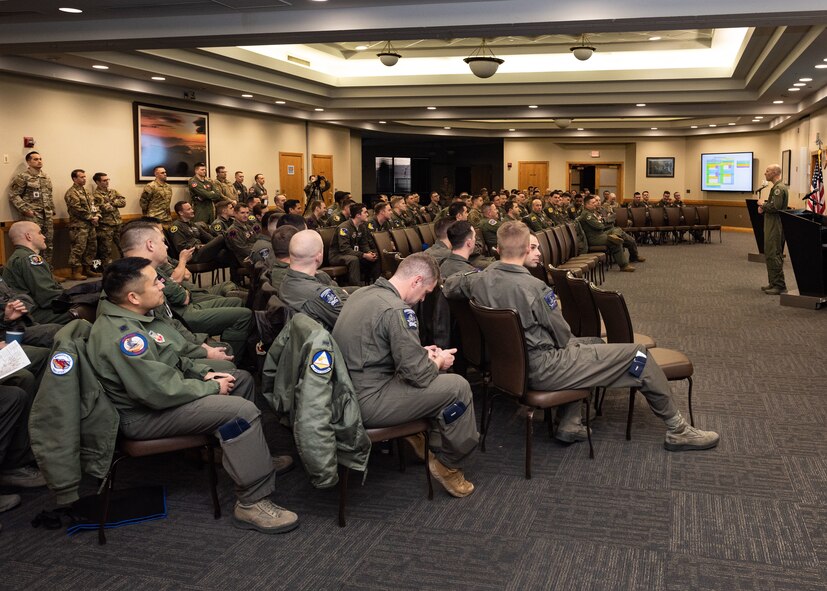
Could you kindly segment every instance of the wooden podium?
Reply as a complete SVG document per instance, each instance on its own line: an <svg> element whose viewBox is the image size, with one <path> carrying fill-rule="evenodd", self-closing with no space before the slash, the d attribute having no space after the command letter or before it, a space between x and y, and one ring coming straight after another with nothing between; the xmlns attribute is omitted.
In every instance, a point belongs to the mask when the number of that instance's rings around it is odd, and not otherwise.
<svg viewBox="0 0 827 591"><path fill-rule="evenodd" d="M820 309L827 301L827 217L803 209L780 213L785 238L797 283L798 289L781 295L780 305L814 309Z"/></svg>
<svg viewBox="0 0 827 591"><path fill-rule="evenodd" d="M754 236L758 247L758 253L748 253L748 262L756 262L765 263L764 248L764 238L763 217L758 211L757 199L748 197L745 201Z"/></svg>

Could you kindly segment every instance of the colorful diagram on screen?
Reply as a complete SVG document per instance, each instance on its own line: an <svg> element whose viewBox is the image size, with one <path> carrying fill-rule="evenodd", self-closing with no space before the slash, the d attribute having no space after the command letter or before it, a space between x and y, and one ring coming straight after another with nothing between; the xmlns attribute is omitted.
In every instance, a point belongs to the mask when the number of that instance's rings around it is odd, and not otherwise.
<svg viewBox="0 0 827 591"><path fill-rule="evenodd" d="M752 175L753 153L709 154L702 154L702 190L709 191L734 191L747 192L752 191Z"/></svg>

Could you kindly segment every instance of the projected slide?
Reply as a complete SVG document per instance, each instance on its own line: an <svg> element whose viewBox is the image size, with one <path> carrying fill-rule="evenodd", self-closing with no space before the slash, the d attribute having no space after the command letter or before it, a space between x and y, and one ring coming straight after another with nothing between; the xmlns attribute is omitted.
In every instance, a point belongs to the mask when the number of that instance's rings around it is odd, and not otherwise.
<svg viewBox="0 0 827 591"><path fill-rule="evenodd" d="M753 166L753 152L744 153L710 154L702 154L702 191L719 191L752 192Z"/></svg>

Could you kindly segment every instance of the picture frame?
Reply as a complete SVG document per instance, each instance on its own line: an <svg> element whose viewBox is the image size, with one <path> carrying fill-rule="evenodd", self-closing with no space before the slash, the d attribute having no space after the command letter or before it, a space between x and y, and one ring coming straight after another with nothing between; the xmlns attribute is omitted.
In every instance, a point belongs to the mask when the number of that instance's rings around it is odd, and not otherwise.
<svg viewBox="0 0 827 591"><path fill-rule="evenodd" d="M674 178L675 174L675 157L646 157L646 178Z"/></svg>
<svg viewBox="0 0 827 591"><path fill-rule="evenodd" d="M782 167L782 181L785 185L789 186L791 177L791 150L783 150L782 153L781 165Z"/></svg>
<svg viewBox="0 0 827 591"><path fill-rule="evenodd" d="M209 172L209 114L204 112L135 102L133 108L135 151L135 171L136 183L147 182L154 180L153 170L158 166L164 166L167 171L167 183L186 183L194 174L194 165L198 162L204 162Z"/></svg>

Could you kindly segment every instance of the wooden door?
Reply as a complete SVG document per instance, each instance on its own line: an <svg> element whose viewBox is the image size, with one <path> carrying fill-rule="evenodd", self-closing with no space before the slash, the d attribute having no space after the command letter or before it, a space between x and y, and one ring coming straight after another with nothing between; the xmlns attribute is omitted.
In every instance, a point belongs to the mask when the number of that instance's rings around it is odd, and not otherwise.
<svg viewBox="0 0 827 591"><path fill-rule="evenodd" d="M299 153L295 153L279 152L279 171L281 192L285 194L288 199L295 199L302 203L305 201L304 188L306 181L303 165L303 154Z"/></svg>
<svg viewBox="0 0 827 591"><path fill-rule="evenodd" d="M518 189L523 190L530 186L537 187L540 191L544 191L548 188L549 168L549 161L520 161L518 164Z"/></svg>
<svg viewBox="0 0 827 591"><path fill-rule="evenodd" d="M312 154L311 160L312 174L318 176L322 174L330 184L330 190L324 193L324 200L327 205L333 204L333 195L335 188L333 176L333 155L327 155Z"/></svg>

